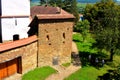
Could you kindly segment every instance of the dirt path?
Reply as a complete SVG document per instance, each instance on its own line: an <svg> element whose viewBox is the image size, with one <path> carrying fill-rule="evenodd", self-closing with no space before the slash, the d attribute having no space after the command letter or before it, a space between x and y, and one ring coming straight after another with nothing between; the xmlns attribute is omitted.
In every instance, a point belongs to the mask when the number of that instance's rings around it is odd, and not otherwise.
<svg viewBox="0 0 120 80"><path fill-rule="evenodd" d="M53 74L49 76L46 80L63 80L71 74L75 72L81 68L80 66L75 66L71 64L70 66L66 68L62 66L59 65L55 66L50 66L52 67L58 71L56 74ZM75 42L72 42L72 52L78 53L78 50L76 45Z"/></svg>
<svg viewBox="0 0 120 80"><path fill-rule="evenodd" d="M80 66L75 66L71 65L67 68L65 68L61 66L53 66L55 67L51 66L58 71L57 73L49 76L46 80L63 80L71 74L75 72L80 69Z"/></svg>

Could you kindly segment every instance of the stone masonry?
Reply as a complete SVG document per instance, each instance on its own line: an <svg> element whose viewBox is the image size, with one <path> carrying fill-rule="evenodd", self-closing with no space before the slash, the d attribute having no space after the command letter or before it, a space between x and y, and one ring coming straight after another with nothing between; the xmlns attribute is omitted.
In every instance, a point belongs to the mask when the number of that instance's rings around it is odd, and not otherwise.
<svg viewBox="0 0 120 80"><path fill-rule="evenodd" d="M39 43L38 52L39 52L38 57L38 66L49 65L53 65L54 59L55 58L57 59L59 64L65 63L66 62L70 62L71 58L71 54L72 38L73 22L67 19L65 20L57 20L59 21L53 20L45 20L45 22L42 21L44 20L40 21L39 20L38 37L38 45Z"/></svg>
<svg viewBox="0 0 120 80"><path fill-rule="evenodd" d="M7 46L11 46L15 45L17 47L13 47L13 49L5 50L1 52L0 50L0 63L4 63L8 61L12 60L16 58L21 57L21 62L22 72L21 73L23 74L37 67L37 40L33 40L31 43L31 40L29 44L28 40L33 38L28 38L27 40L26 38L26 42L23 38L23 40L19 40L14 42L10 42L2 44L1 44L0 48L4 48L4 47L1 46L5 46L6 46L5 49ZM18 46L19 45L14 43L20 43L21 46L19 48ZM21 45L23 42L27 44Z"/></svg>

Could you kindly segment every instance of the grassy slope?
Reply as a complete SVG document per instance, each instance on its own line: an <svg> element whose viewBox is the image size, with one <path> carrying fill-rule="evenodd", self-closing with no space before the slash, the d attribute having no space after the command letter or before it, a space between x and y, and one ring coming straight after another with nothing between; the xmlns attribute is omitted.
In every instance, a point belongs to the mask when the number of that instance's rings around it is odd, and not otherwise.
<svg viewBox="0 0 120 80"><path fill-rule="evenodd" d="M54 73L57 73L55 72L57 71L52 68L48 66L44 66L46 67L37 68L31 71L30 71L27 73L23 75L22 80L45 80L45 78L46 78L50 75Z"/></svg>
<svg viewBox="0 0 120 80"><path fill-rule="evenodd" d="M73 37L73 41L75 41L77 45L79 52L83 52L96 53L98 51L94 48L90 48L92 47L92 43L96 42L95 41L92 37L91 39L91 35L89 33L88 35L84 42L83 41L82 35L78 33L76 34L74 34Z"/></svg>
<svg viewBox="0 0 120 80"><path fill-rule="evenodd" d="M106 65L105 64L104 68L96 69L95 67L89 66L84 67L79 70L71 75L71 76L65 79L66 80L96 80L97 78L97 76L101 76L107 72L106 69L111 69L111 67L110 67Z"/></svg>
<svg viewBox="0 0 120 80"><path fill-rule="evenodd" d="M113 69L115 68L113 68L115 64L115 66L119 64L120 64L120 56L116 55L115 54L114 59L113 63L114 63L113 67L109 66L110 65L106 65L103 67L99 68L99 69L92 66L85 66L83 67L79 70L71 75L67 78L64 80L96 80L98 76L101 76L105 74L106 72L107 74L107 70ZM85 42L82 42L82 35L80 34L74 34L73 37L74 42L75 41L80 52L84 52L95 53L97 52L97 49L95 49L91 48L93 42L94 44L95 40L90 37L91 36L89 33L88 37L87 37Z"/></svg>

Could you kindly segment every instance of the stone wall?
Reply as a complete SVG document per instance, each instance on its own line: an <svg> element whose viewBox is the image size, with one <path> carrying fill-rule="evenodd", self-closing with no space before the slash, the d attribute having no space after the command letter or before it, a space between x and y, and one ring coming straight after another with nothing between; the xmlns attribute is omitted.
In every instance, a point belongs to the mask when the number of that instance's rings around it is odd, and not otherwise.
<svg viewBox="0 0 120 80"><path fill-rule="evenodd" d="M14 59L18 57L21 57L22 70L22 74L23 74L29 71L30 70L31 70L37 67L37 40L36 36L34 36L24 39L12 42L11 42L0 44L0 63L3 63Z"/></svg>
<svg viewBox="0 0 120 80"><path fill-rule="evenodd" d="M43 21L39 21L38 34L38 42L39 46L38 50L39 48L38 52L39 50L38 59L38 66L51 65L53 65L53 59L56 58L58 59L58 63L60 64L68 62L70 62L71 57L71 53L72 39L73 22L74 21L66 20L42 20Z"/></svg>

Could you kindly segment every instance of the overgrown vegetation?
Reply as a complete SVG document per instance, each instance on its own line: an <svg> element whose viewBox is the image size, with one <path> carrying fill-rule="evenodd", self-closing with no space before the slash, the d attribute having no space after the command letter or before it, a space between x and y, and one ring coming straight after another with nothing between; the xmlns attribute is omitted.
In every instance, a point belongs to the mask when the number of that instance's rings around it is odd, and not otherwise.
<svg viewBox="0 0 120 80"><path fill-rule="evenodd" d="M52 68L48 66L44 66L46 67L37 68L31 71L30 71L27 73L23 75L22 80L45 80L45 78L46 78L50 75L54 73L57 73L55 72L57 71Z"/></svg>

